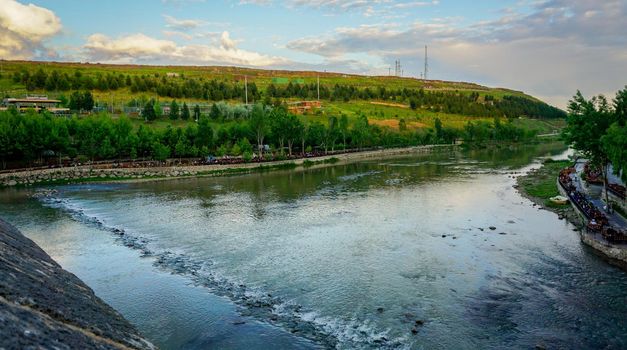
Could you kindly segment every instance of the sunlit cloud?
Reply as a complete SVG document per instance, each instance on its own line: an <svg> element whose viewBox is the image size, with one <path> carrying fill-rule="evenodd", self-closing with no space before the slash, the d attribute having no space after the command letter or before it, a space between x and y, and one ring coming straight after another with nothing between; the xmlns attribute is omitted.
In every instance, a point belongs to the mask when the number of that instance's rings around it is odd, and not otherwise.
<svg viewBox="0 0 627 350"><path fill-rule="evenodd" d="M57 57L56 51L45 46L45 41L59 33L62 28L61 20L51 10L31 4L25 5L13 0L0 0L0 57L7 59L30 59L40 55L46 57Z"/></svg>

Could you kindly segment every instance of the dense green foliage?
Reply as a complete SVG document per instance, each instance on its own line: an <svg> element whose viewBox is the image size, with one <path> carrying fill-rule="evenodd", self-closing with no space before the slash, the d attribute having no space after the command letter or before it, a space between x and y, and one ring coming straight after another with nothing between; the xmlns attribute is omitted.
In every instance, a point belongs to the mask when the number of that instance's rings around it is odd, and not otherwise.
<svg viewBox="0 0 627 350"><path fill-rule="evenodd" d="M259 158L269 153L276 157L290 156L296 153L311 152L324 153L338 149L375 147L379 146L388 147L443 143L453 143L462 137L474 142L499 141L520 141L531 136L509 123L495 119L494 123L482 122L469 122L464 131L445 127L437 119L435 129L395 130L369 124L368 119L362 114L351 126L345 114L339 118L331 116L326 126L318 121L306 123L296 116L288 113L284 107L272 107L258 104L236 123L225 124L217 129L212 128L209 116L201 115L197 123L188 124L185 128L174 128L156 129L145 123L136 128L128 117L113 118L106 114L86 116L60 117L46 113L38 114L33 111L22 115L14 111L0 113L0 156L4 168L8 160L20 166L45 163L44 160L55 162L64 158L91 160L146 158L160 160L171 158L204 157L210 154L240 156L249 161L255 152ZM154 102L150 101L144 108L144 118L156 118ZM184 103L182 111L189 110Z"/></svg>
<svg viewBox="0 0 627 350"><path fill-rule="evenodd" d="M302 141L300 150L321 150L331 141L327 127L318 122L306 124L283 109L256 105L249 119L213 130L207 116L201 116L197 124L190 124L184 128L173 128L169 126L161 131L144 124L135 129L127 117L113 118L106 114L101 114L84 117L60 117L45 113L40 114L33 112L22 114L15 112L0 112L0 157L5 167L7 161L19 162L21 166L38 163L46 159L53 160L69 157L88 160L150 158L160 160L175 157L202 157L210 154L240 156L251 159L253 150L250 140L257 142L257 149L263 150L269 144L276 155L284 154L282 144L288 144L288 153ZM398 146L424 144L436 142L431 133L419 131L400 133L365 124L356 126L346 132L346 143L342 147ZM147 105L145 114L154 115L154 109Z"/></svg>
<svg viewBox="0 0 627 350"><path fill-rule="evenodd" d="M503 122L500 118L495 118L493 123L486 121L469 121L464 128L464 141L469 144L477 144L482 145L488 142L502 142L504 141L519 142L531 139L536 136L536 132L532 130L526 130L512 124L511 120L508 119Z"/></svg>
<svg viewBox="0 0 627 350"><path fill-rule="evenodd" d="M91 91L78 92L80 91L74 91L71 96L69 101L68 106L71 110L80 111L91 111L94 106L94 100Z"/></svg>
<svg viewBox="0 0 627 350"><path fill-rule="evenodd" d="M623 181L627 183L627 87L624 89L618 92L614 100L614 115L615 122L608 128L606 134L601 138L603 148L614 167L614 171L618 174L620 174Z"/></svg>
<svg viewBox="0 0 627 350"><path fill-rule="evenodd" d="M616 172L622 175L623 179L627 179L627 86L624 90L618 91L611 105L603 95L595 96L588 100L578 91L569 103L568 110L567 126L563 131L563 137L575 149L579 151L595 165L601 168L604 172L607 165L611 162Z"/></svg>

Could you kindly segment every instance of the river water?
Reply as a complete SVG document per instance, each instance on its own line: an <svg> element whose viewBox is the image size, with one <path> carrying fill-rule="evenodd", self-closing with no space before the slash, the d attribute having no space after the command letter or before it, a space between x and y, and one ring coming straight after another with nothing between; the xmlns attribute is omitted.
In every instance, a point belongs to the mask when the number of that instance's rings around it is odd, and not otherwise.
<svg viewBox="0 0 627 350"><path fill-rule="evenodd" d="M529 348L539 345L554 348L627 348L627 274L607 264L581 244L571 225L549 212L539 209L515 192L513 177L538 165L542 157L565 158L566 152L561 145L549 144L513 149L468 152L447 148L432 154L361 162L313 169L272 172L245 175L127 184L57 186L59 193L51 198L29 198L34 189L0 191L0 215L35 241L66 269L76 274L158 346L165 349L390 348L434 349Z"/></svg>

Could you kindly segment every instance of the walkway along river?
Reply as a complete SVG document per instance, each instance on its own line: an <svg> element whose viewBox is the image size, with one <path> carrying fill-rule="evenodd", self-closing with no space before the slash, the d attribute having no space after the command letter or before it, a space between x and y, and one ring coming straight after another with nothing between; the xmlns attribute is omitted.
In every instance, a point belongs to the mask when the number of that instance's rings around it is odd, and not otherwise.
<svg viewBox="0 0 627 350"><path fill-rule="evenodd" d="M585 161L578 161L571 167L566 168L561 171L557 180L557 185L561 193L569 198L570 203L579 216L583 223L581 230L581 237L582 241L606 257L612 262L624 268L627 268L627 221L616 212L609 213L605 210L606 204L597 198L593 198L585 187L581 180L581 175L584 167ZM622 200L624 201L624 194Z"/></svg>
<svg viewBox="0 0 627 350"><path fill-rule="evenodd" d="M515 177L540 164L539 156L564 157L564 146L543 144L524 148L465 152L448 148L429 154L376 159L312 169L289 170L224 177L192 178L155 182L58 186L51 196L32 198L33 189L4 188L0 196L0 215L41 246L66 269L76 274L156 345L164 349L233 348L447 348L464 349L493 348L627 348L627 273L604 262L582 243L572 225L548 211L540 210L514 190Z"/></svg>

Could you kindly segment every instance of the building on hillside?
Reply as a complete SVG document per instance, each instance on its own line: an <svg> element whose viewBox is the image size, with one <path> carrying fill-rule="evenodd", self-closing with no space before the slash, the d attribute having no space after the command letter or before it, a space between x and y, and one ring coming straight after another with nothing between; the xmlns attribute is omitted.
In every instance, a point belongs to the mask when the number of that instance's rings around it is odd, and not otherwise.
<svg viewBox="0 0 627 350"><path fill-rule="evenodd" d="M321 102L316 100L312 101L303 101L289 102L288 105L288 111L295 114L302 114L321 108Z"/></svg>
<svg viewBox="0 0 627 350"><path fill-rule="evenodd" d="M69 108L61 108L57 106L62 101L54 99L50 99L46 96L27 96L22 98L6 98L2 101L2 105L0 108L0 110L6 110L11 107L15 107L18 111L23 112L29 109L33 109L38 112L45 110L55 114L65 114L69 113Z"/></svg>

